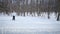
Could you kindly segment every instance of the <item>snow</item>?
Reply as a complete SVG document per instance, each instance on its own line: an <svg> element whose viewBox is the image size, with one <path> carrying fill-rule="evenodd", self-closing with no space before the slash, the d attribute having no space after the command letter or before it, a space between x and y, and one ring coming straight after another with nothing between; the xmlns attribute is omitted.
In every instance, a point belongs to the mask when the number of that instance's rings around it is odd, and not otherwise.
<svg viewBox="0 0 60 34"><path fill-rule="evenodd" d="M11 13L12 17L13 15L16 16L16 12Z"/></svg>
<svg viewBox="0 0 60 34"><path fill-rule="evenodd" d="M56 31L60 31L60 21L56 21L55 17L54 19L55 16L53 16L54 14L50 16L53 18L49 19L44 17L37 17L25 16L27 17L19 16L14 16L17 18L14 20L12 20L12 16L2 15L0 15L0 30L7 31L9 31L12 32L10 31L15 32L29 32L42 31L46 31L51 32L52 30L52 32ZM47 15L46 14L46 16L47 16Z"/></svg>

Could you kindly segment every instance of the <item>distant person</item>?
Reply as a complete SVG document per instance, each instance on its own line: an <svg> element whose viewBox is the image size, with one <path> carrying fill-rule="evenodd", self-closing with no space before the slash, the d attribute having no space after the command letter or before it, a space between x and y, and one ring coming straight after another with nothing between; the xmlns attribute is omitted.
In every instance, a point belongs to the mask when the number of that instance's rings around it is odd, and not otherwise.
<svg viewBox="0 0 60 34"><path fill-rule="evenodd" d="M13 16L13 20L15 20L15 16Z"/></svg>
<svg viewBox="0 0 60 34"><path fill-rule="evenodd" d="M12 20L15 20L16 13L13 9L11 16L12 14Z"/></svg>

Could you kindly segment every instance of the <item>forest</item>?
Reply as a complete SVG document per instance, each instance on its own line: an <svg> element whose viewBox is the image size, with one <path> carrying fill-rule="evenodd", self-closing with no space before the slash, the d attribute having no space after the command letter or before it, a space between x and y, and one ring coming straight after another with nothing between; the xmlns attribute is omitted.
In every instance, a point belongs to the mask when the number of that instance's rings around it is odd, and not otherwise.
<svg viewBox="0 0 60 34"><path fill-rule="evenodd" d="M47 15L48 19L50 19L50 16L48 16L52 13L53 13L57 14L54 16L57 16L57 21L59 21L60 13L60 0L0 0L0 13L3 13L8 15L14 12L16 12L18 16L26 16L27 15L28 17L28 13L29 14L33 16L36 16L37 13L37 16L41 16L41 14L46 13L47 13L48 17Z"/></svg>

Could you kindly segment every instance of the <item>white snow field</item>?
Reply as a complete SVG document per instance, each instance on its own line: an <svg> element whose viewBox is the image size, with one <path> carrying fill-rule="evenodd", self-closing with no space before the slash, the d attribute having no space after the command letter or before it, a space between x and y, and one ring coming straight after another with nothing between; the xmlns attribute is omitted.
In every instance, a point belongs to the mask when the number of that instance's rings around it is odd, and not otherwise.
<svg viewBox="0 0 60 34"><path fill-rule="evenodd" d="M56 17L52 15L51 14L51 18L49 19L46 17L38 17L26 16L25 17L21 16L14 16L17 18L14 20L12 20L12 16L2 15L0 15L0 34L60 34L60 21L56 21ZM55 17L55 18L54 19L54 17Z"/></svg>

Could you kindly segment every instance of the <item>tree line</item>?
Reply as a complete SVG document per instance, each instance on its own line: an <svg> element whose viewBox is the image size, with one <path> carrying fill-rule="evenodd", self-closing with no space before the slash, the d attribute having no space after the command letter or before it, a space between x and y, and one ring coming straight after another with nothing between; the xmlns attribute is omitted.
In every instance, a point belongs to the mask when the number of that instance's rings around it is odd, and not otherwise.
<svg viewBox="0 0 60 34"><path fill-rule="evenodd" d="M25 13L27 13L28 16L28 13L30 13L30 15L32 15L32 16L34 15L35 16L35 12L39 17L42 11L44 13L47 12L48 18L50 18L50 16L49 16L51 12L55 12L56 14L58 13L58 14L60 14L60 0L2 0L2 1L0 0L0 14L2 12L5 13L9 15L10 13L15 12L17 13L17 15L21 15L22 16L22 15L25 16ZM33 14L33 15L32 14Z"/></svg>

